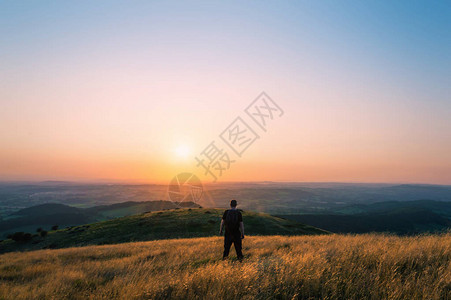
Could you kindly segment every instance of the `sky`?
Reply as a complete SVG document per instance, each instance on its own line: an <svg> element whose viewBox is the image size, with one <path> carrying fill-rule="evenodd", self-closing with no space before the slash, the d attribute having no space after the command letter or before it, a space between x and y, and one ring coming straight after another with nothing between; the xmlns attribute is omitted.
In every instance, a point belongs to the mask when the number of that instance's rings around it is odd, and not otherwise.
<svg viewBox="0 0 451 300"><path fill-rule="evenodd" d="M451 184L451 1L443 1L82 1L0 1L0 180L59 180L164 183L180 172L193 172L204 182L215 179L195 159L201 158L212 141L221 151L222 167L226 153L232 162L220 175L211 164L209 171L216 172L218 181L381 182ZM260 137L239 157L220 139L220 135L239 116ZM268 119L267 130L263 131L244 111L264 91L283 111L283 115Z"/></svg>

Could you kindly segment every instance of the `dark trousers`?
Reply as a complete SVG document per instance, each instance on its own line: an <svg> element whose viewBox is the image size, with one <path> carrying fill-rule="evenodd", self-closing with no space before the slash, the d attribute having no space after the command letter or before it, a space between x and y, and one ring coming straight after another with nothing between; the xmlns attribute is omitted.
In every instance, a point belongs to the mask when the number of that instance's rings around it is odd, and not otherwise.
<svg viewBox="0 0 451 300"><path fill-rule="evenodd" d="M232 243L234 244L235 249L238 259L242 259L243 258L242 249L242 245L241 234L239 231L238 233L230 234L226 233L224 239L224 249L223 258L224 258L228 257L229 253Z"/></svg>

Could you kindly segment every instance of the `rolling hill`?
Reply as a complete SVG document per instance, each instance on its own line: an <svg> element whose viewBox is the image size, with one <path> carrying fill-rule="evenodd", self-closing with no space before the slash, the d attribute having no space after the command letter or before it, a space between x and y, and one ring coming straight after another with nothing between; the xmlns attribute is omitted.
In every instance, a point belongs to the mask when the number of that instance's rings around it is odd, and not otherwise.
<svg viewBox="0 0 451 300"><path fill-rule="evenodd" d="M48 236L42 237L36 234L26 241L15 241L11 239L4 240L0 244L0 253L13 251L32 250L47 248L63 248L77 246L110 244L161 239L199 237L204 237L218 235L219 225L223 210L219 209L212 209L194 208L192 209L177 209L146 213L89 224L77 226L49 232ZM324 234L328 232L326 231L299 223L295 221L287 220L261 213L249 212L243 212L246 234L255 235L291 235Z"/></svg>
<svg viewBox="0 0 451 300"><path fill-rule="evenodd" d="M179 207L200 207L192 202L180 203L176 203L169 201L146 201L142 202L130 201L125 202L106 205L96 206L88 208L80 208L57 203L50 203L42 204L22 209L7 216L4 220L0 221L0 236L6 237L8 235L18 231L35 232L37 228L49 229L52 225L57 225L61 228L69 226L75 226L90 223L152 211L157 211L167 209L173 209Z"/></svg>

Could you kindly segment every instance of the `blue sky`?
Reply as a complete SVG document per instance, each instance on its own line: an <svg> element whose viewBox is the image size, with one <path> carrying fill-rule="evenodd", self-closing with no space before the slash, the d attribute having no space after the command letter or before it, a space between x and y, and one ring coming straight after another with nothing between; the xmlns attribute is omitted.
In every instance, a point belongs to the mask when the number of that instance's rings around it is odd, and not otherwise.
<svg viewBox="0 0 451 300"><path fill-rule="evenodd" d="M53 178L108 178L126 165L140 164L154 170L172 169L168 150L186 143L196 154L252 99L263 90L283 102L288 115L274 130L274 135L262 142L261 147L250 154L247 163L262 166L261 175L281 165L279 174L258 179L272 180L413 181L451 183L451 125L449 119L451 112L451 2L447 1L188 1L181 2L162 1L1 1L0 9L0 86L3 152L1 177L6 179ZM154 180L164 177L142 171L135 177L130 169L123 177ZM100 160L99 170L105 165L119 165L106 173L86 166ZM50 160L55 161L53 170L42 171ZM251 180L240 176L238 172L229 179ZM292 170L284 157L294 161ZM163 133L153 128L164 127ZM74 172L73 164L81 167Z"/></svg>

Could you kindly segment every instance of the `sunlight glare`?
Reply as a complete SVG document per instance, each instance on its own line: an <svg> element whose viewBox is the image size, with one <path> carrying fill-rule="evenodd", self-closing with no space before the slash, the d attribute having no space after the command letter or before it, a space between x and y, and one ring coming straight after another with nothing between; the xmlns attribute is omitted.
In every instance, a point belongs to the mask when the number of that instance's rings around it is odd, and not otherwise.
<svg viewBox="0 0 451 300"><path fill-rule="evenodd" d="M191 152L189 147L183 144L181 145L180 145L175 149L175 153L178 157L183 158L187 158Z"/></svg>

